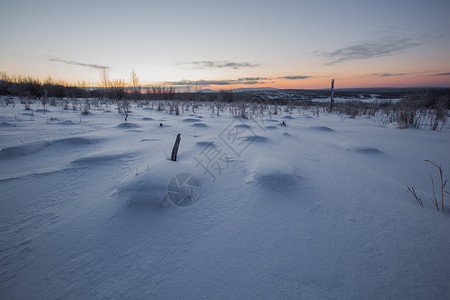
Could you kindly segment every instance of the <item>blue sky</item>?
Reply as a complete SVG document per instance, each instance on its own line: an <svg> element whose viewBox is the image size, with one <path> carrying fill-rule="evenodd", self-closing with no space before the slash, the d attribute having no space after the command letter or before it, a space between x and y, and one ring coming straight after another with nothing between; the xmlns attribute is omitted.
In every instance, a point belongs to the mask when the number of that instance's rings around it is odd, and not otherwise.
<svg viewBox="0 0 450 300"><path fill-rule="evenodd" d="M0 5L0 71L10 74L30 75L43 79L49 76L71 82L85 81L96 85L100 68L106 68L112 77L128 80L133 67L143 84L166 84L182 86L200 82L206 88L222 88L267 86L297 88L329 87L330 78L336 78L336 87L389 86L410 86L423 85L450 86L450 6L450 1L282 1L83 1L2 1Z"/></svg>

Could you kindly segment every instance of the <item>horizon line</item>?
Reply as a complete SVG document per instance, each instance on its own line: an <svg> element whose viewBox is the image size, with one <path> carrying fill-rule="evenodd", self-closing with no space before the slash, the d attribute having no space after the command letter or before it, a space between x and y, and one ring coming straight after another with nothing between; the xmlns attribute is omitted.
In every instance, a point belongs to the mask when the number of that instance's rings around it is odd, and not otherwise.
<svg viewBox="0 0 450 300"><path fill-rule="evenodd" d="M183 80L186 82L180 81L175 82L165 81L160 81L153 84L146 83L146 84L137 86L138 89L167 88L173 88L178 91L183 90L187 93L208 90L214 91L229 90L281 90L327 90L331 88L328 84L317 87L297 87L293 86L285 87L282 83L278 88L276 83L272 86L265 82L248 84L237 82L232 82L230 79L228 84L215 84L215 81L196 80L198 81ZM93 83L89 81L79 80L76 82L70 82L58 79L54 79L49 75L46 79L41 79L37 77L17 74L10 75L5 72L0 72L0 82L7 82L16 83L22 79L29 79L36 80L43 85L47 82L54 85L60 85L68 87L77 87L91 89L104 88L101 83L97 82ZM343 87L335 87L335 90L356 89L412 89L441 88L446 89L450 88L450 83L446 84L421 84L405 85L405 83L398 85L365 85L357 84L353 86L345 82ZM119 79L123 85L122 87L128 90L135 87L125 80ZM107 88L112 87L115 80L111 80ZM446 75L450 73L442 73L441 75ZM244 78L249 80L254 78Z"/></svg>

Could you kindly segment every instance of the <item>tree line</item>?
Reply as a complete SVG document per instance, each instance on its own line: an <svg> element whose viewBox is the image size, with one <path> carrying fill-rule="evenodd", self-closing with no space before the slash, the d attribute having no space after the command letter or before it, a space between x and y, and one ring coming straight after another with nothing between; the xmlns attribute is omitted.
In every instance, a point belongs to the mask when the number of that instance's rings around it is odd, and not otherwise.
<svg viewBox="0 0 450 300"><path fill-rule="evenodd" d="M39 79L29 76L12 76L0 71L0 96L15 96L28 99L41 99L44 97L61 99L66 98L93 98L117 100L128 100L151 99L171 100L175 99L176 89L173 87L155 86L143 88L139 85L139 80L134 70L132 72L130 76L130 83L122 79L110 79L108 72L101 70L100 75L99 86L92 87L87 85L83 82L77 85L73 85L66 82L49 77L43 81Z"/></svg>

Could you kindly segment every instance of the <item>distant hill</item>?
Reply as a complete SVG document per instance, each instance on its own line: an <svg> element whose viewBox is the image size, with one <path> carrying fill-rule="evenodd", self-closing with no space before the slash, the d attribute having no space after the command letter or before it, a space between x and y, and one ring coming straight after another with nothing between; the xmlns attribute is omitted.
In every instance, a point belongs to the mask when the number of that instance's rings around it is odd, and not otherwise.
<svg viewBox="0 0 450 300"><path fill-rule="evenodd" d="M241 88L233 89L234 92L244 92L261 91L273 91L278 90L277 88L267 87L262 87L258 88Z"/></svg>
<svg viewBox="0 0 450 300"><path fill-rule="evenodd" d="M244 92L249 92L268 91L273 91L278 90L277 88L267 87L261 87L257 88L243 88L231 89L232 91L237 93ZM219 92L219 90L207 89L203 89L198 92L203 93L215 93Z"/></svg>
<svg viewBox="0 0 450 300"><path fill-rule="evenodd" d="M200 93L214 93L218 92L216 90L208 89L204 89L197 91Z"/></svg>

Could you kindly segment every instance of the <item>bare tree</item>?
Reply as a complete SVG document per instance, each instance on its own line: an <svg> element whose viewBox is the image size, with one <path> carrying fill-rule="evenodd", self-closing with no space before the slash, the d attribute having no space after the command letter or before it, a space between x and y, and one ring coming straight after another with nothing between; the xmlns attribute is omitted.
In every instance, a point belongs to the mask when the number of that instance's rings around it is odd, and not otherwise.
<svg viewBox="0 0 450 300"><path fill-rule="evenodd" d="M113 98L119 101L123 99L125 94L125 90L126 84L125 80L119 79L115 79L110 82L111 94Z"/></svg>
<svg viewBox="0 0 450 300"><path fill-rule="evenodd" d="M130 74L130 83L133 90L133 95L135 100L138 100L140 95L140 86L139 79L136 74L135 69L133 68L131 73Z"/></svg>
<svg viewBox="0 0 450 300"><path fill-rule="evenodd" d="M101 68L99 71L99 86L102 87L103 91L103 93L102 93L104 98L107 98L108 94L110 94L110 74L107 68Z"/></svg>
<svg viewBox="0 0 450 300"><path fill-rule="evenodd" d="M119 113L123 113L128 114L130 111L130 104L126 98L125 97L125 88L127 84L125 80L119 79L115 79L110 82L110 98L116 100L118 111Z"/></svg>
<svg viewBox="0 0 450 300"><path fill-rule="evenodd" d="M202 85L200 83L196 82L194 86L194 91L195 93L199 93L201 91L202 87Z"/></svg>
<svg viewBox="0 0 450 300"><path fill-rule="evenodd" d="M104 88L108 88L109 87L110 79L110 74L108 70L109 69L103 68L99 70L99 85Z"/></svg>

